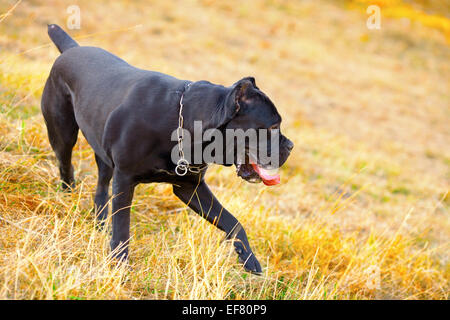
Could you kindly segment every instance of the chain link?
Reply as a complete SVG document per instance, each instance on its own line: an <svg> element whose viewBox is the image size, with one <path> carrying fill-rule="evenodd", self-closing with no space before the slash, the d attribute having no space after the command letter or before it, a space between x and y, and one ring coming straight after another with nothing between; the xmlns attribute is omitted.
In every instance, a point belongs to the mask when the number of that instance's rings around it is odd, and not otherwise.
<svg viewBox="0 0 450 320"><path fill-rule="evenodd" d="M178 147L179 159L176 166L175 171L177 175L182 176L186 175L188 171L192 172L197 174L208 167L207 163L203 168L202 166L194 167L190 165L187 159L185 159L183 148L184 131L183 130L184 119L182 114L183 108L183 102L184 92L183 92L180 99L179 118L177 131L178 141ZM186 88L185 91L189 88L192 83L189 83Z"/></svg>

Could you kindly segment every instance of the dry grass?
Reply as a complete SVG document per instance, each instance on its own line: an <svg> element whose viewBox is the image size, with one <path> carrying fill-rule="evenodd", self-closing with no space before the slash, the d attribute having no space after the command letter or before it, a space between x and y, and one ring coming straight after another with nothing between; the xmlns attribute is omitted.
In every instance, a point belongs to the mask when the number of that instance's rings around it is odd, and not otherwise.
<svg viewBox="0 0 450 320"><path fill-rule="evenodd" d="M0 2L0 206L0 299L135 299L150 298L179 299L448 299L450 270L448 250L450 230L449 207L450 154L449 107L450 52L448 44L448 8L435 1L408 3L397 1L377 1L387 12L378 31L366 30L364 10L365 1L315 2L254 1L250 3L209 1L120 1L114 2L78 1L82 14L82 29L71 33L83 44L105 47L135 65L194 80L204 79L228 85L247 75L255 75L258 85L272 97L284 117L283 132L296 143L294 153L282 171L282 185L272 188L250 185L237 178L232 169L213 167L206 178L217 196L246 227L253 247L264 268L264 276L258 277L244 273L229 243L221 241L222 234L183 206L173 195L168 185L142 185L138 187L132 209L131 270L110 260L108 233L95 230L91 211L96 172L93 155L84 138L80 137L73 156L78 186L72 194L60 192L54 156L48 143L39 105L43 84L57 53L46 35L46 23L65 25L67 3L59 1L22 1L6 16L17 1Z"/></svg>

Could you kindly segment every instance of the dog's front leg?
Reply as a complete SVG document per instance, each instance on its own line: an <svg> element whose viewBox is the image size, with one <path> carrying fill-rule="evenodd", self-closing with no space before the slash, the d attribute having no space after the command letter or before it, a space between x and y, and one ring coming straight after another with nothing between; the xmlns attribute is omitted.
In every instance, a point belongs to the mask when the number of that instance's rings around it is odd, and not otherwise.
<svg viewBox="0 0 450 320"><path fill-rule="evenodd" d="M203 180L200 184L194 183L184 183L173 186L173 193L197 213L226 233L226 238L231 239L235 238L234 244L236 252L238 253L240 262L244 264L244 268L248 271L254 273L261 273L261 267L250 247L245 230L236 218L222 206L212 193L205 182Z"/></svg>
<svg viewBox="0 0 450 320"><path fill-rule="evenodd" d="M128 244L130 236L130 210L135 186L135 182L128 176L115 169L113 176L113 186L112 215L112 229L111 250L115 251L114 256L120 260L126 260L128 257Z"/></svg>

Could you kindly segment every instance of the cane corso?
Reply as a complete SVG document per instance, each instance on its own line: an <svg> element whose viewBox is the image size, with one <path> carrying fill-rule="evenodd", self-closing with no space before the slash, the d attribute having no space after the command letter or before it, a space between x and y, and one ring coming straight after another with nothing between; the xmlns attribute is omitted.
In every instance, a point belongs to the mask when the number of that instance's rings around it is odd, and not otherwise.
<svg viewBox="0 0 450 320"><path fill-rule="evenodd" d="M232 239L240 261L248 272L261 273L261 267L250 247L246 233L235 217L223 207L211 192L204 180L206 162L182 175L175 174L176 164L172 161L171 152L178 142L171 140L171 133L179 127L181 100L183 98L182 112L184 128L188 131L192 130L194 120L202 120L204 131L208 128L227 129L269 129L280 128L281 118L274 105L256 85L253 77L243 78L228 88L205 81L191 82L160 73L136 68L103 49L78 45L72 38L57 25L48 25L48 34L61 53L54 63L44 88L41 104L50 142L58 160L63 189L71 189L74 185L74 173L71 161L72 150L76 142L79 128L93 149L98 169L98 181L95 197L95 210L99 225L103 225L108 213L109 185L112 178L112 232L111 247L118 259L127 259L130 223L130 208L135 186L140 183L162 182L172 184L174 194L192 209L226 233L226 239ZM222 163L227 166L235 165L238 176L250 182L264 182L271 185L271 177L264 171L263 164L244 162ZM294 144L283 135L279 133L279 165L284 164Z"/></svg>

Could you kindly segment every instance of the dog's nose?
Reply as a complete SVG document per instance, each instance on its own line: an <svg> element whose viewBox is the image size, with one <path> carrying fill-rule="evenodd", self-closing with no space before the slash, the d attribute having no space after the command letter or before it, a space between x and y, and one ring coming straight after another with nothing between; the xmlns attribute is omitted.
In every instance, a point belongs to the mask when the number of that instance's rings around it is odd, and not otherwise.
<svg viewBox="0 0 450 320"><path fill-rule="evenodd" d="M294 146L293 142L288 139L287 138L286 144L286 148L290 151L292 150Z"/></svg>

